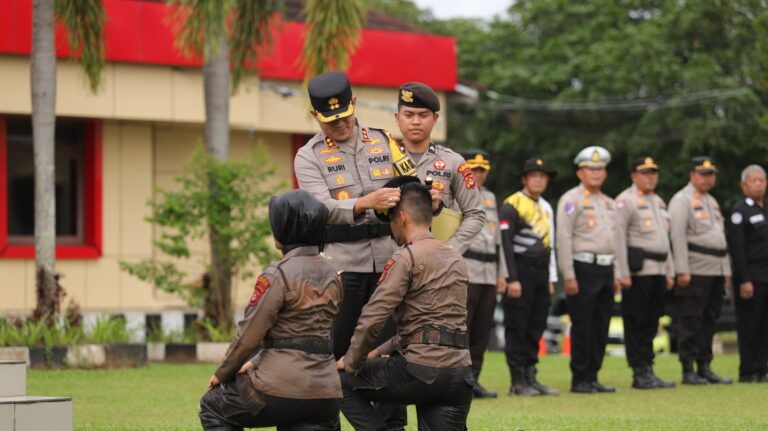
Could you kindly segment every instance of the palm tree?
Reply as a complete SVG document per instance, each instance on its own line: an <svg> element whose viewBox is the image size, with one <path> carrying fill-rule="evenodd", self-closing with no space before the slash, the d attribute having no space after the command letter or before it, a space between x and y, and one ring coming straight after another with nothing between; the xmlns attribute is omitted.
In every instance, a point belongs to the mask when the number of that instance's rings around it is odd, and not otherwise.
<svg viewBox="0 0 768 431"><path fill-rule="evenodd" d="M56 90L55 16L62 21L70 36L70 45L73 51L79 53L80 63L89 79L91 90L95 92L99 85L104 53L103 34L104 13L100 0L79 1L75 0L33 0L33 24L31 58L31 92L35 182L35 252L38 292L36 316L46 314L52 319L59 306L55 276L55 239L56 235L55 218L55 112Z"/></svg>
<svg viewBox="0 0 768 431"><path fill-rule="evenodd" d="M271 43L271 23L279 9L279 0L168 0L172 7L170 16L178 46L183 52L203 58L204 101L205 107L205 140L208 153L221 163L229 158L229 95L237 90L243 77L252 71L257 59L257 48ZM222 201L218 200L217 220L208 219L211 256L209 272L210 286L213 294L205 308L216 310L216 325L225 328L231 327L233 315L231 297L233 259L228 237L219 231L219 226L227 226L227 210L221 211ZM210 192L214 201L221 195L214 181L209 181Z"/></svg>
<svg viewBox="0 0 768 431"><path fill-rule="evenodd" d="M349 66L350 58L358 46L361 39L360 34L366 14L366 9L362 0L306 0L304 11L306 17L305 22L308 29L303 48L301 60L305 70L305 80L309 80L314 76L330 70L346 70Z"/></svg>

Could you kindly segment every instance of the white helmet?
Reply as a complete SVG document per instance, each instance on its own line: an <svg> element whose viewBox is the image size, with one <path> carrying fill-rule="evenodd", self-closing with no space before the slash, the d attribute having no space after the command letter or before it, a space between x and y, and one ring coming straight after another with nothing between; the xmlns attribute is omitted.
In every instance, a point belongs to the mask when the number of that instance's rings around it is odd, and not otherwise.
<svg viewBox="0 0 768 431"><path fill-rule="evenodd" d="M591 168L589 167L604 168L611 160L611 155L605 148L598 146L589 146L578 153L574 160L574 164L579 168Z"/></svg>

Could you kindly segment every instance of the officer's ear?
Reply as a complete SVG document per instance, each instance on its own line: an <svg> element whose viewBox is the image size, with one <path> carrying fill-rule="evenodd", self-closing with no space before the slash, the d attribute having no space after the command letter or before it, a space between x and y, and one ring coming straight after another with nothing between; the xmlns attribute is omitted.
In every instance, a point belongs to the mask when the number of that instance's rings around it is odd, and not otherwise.
<svg viewBox="0 0 768 431"><path fill-rule="evenodd" d="M356 96L352 96L350 104L353 106L356 106Z"/></svg>

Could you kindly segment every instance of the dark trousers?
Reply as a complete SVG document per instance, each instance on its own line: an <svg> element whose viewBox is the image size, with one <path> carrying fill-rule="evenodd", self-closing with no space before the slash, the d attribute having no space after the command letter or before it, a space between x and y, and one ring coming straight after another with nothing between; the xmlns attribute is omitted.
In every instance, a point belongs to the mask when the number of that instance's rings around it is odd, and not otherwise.
<svg viewBox="0 0 768 431"><path fill-rule="evenodd" d="M603 360L607 343L609 326L614 302L614 282L613 267L579 262L574 262L575 273L579 288L579 292L566 298L568 312L572 321L571 332L571 357L570 366L572 373L572 385L595 382Z"/></svg>
<svg viewBox="0 0 768 431"><path fill-rule="evenodd" d="M622 308L626 353L629 366L633 368L653 365L654 354L653 349L653 341L658 331L659 318L663 315L666 293L666 276L633 276L631 288L622 291Z"/></svg>
<svg viewBox="0 0 768 431"><path fill-rule="evenodd" d="M364 273L342 272L341 277L343 292L343 298L338 312L334 319L332 326L332 337L334 356L338 359L346 354L363 308L367 303L376 288L381 273ZM380 412L387 412L388 422L391 428L405 427L407 423L407 412L404 405L380 403L376 407ZM396 334L396 322L390 317L374 345L377 346L388 340Z"/></svg>
<svg viewBox="0 0 768 431"><path fill-rule="evenodd" d="M521 298L512 299L503 294L502 303L504 314L505 336L505 354L509 368L533 366L538 362L539 341L546 327L550 304L548 259L532 260L518 258L516 263L522 290Z"/></svg>
<svg viewBox="0 0 768 431"><path fill-rule="evenodd" d="M493 328L493 317L496 301L496 286L492 285L469 284L468 289L467 318L466 324L469 337L469 346L472 362L472 368L478 375L482 367L484 354L487 348Z"/></svg>
<svg viewBox="0 0 768 431"><path fill-rule="evenodd" d="M339 428L339 399L294 399L275 397L257 392L252 386L248 374L239 374L235 382L221 384L208 391L201 399L199 415L203 429L207 431L241 431L245 428L268 427L276 426L278 431L331 431Z"/></svg>
<svg viewBox="0 0 768 431"><path fill-rule="evenodd" d="M764 375L768 372L768 282L753 282L754 291L752 299L746 300L742 299L739 293L739 286L734 287L735 304L736 308L740 363L739 376Z"/></svg>
<svg viewBox="0 0 768 431"><path fill-rule="evenodd" d="M400 354L387 358L377 358L366 362L357 375L353 376L346 373L341 373L341 379L344 396L340 408L355 430L366 430L383 431L389 429L385 417L372 406L371 401L404 404L416 404L418 429L424 431L429 430L464 431L466 426L466 422L472 399L472 387L474 382L471 367L465 367L454 369L440 369L409 363Z"/></svg>
<svg viewBox="0 0 768 431"><path fill-rule="evenodd" d="M712 342L716 329L716 322L720 315L723 299L724 276L706 276L692 275L690 285L686 287L675 287L675 296L679 313L678 334L678 350L680 362L711 362L713 357L712 348Z"/></svg>

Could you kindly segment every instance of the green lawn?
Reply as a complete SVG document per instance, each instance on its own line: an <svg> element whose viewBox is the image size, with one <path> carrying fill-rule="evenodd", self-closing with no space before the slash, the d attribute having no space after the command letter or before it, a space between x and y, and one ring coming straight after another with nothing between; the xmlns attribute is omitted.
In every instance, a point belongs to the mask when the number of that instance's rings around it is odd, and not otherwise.
<svg viewBox="0 0 768 431"><path fill-rule="evenodd" d="M567 357L544 357L540 367L540 381L563 390L562 396L545 398L521 398L505 396L510 379L501 353L488 353L481 381L486 387L500 392L500 399L477 401L473 404L468 425L470 430L676 430L768 430L768 384L736 384L728 386L684 387L669 390L639 391L630 388L630 372L623 358L607 358L599 379L604 383L617 386L619 393L611 395L573 395L567 392L570 376ZM147 368L116 371L54 370L29 372L28 382L29 394L71 396L74 400L74 421L76 430L200 430L197 414L198 401L213 370L214 365L176 365L154 364ZM679 365L675 356L663 356L658 359L656 369L659 376L679 381ZM727 377L737 377L738 357L731 355L716 357L712 368ZM415 430L415 412L410 409L411 429Z"/></svg>

